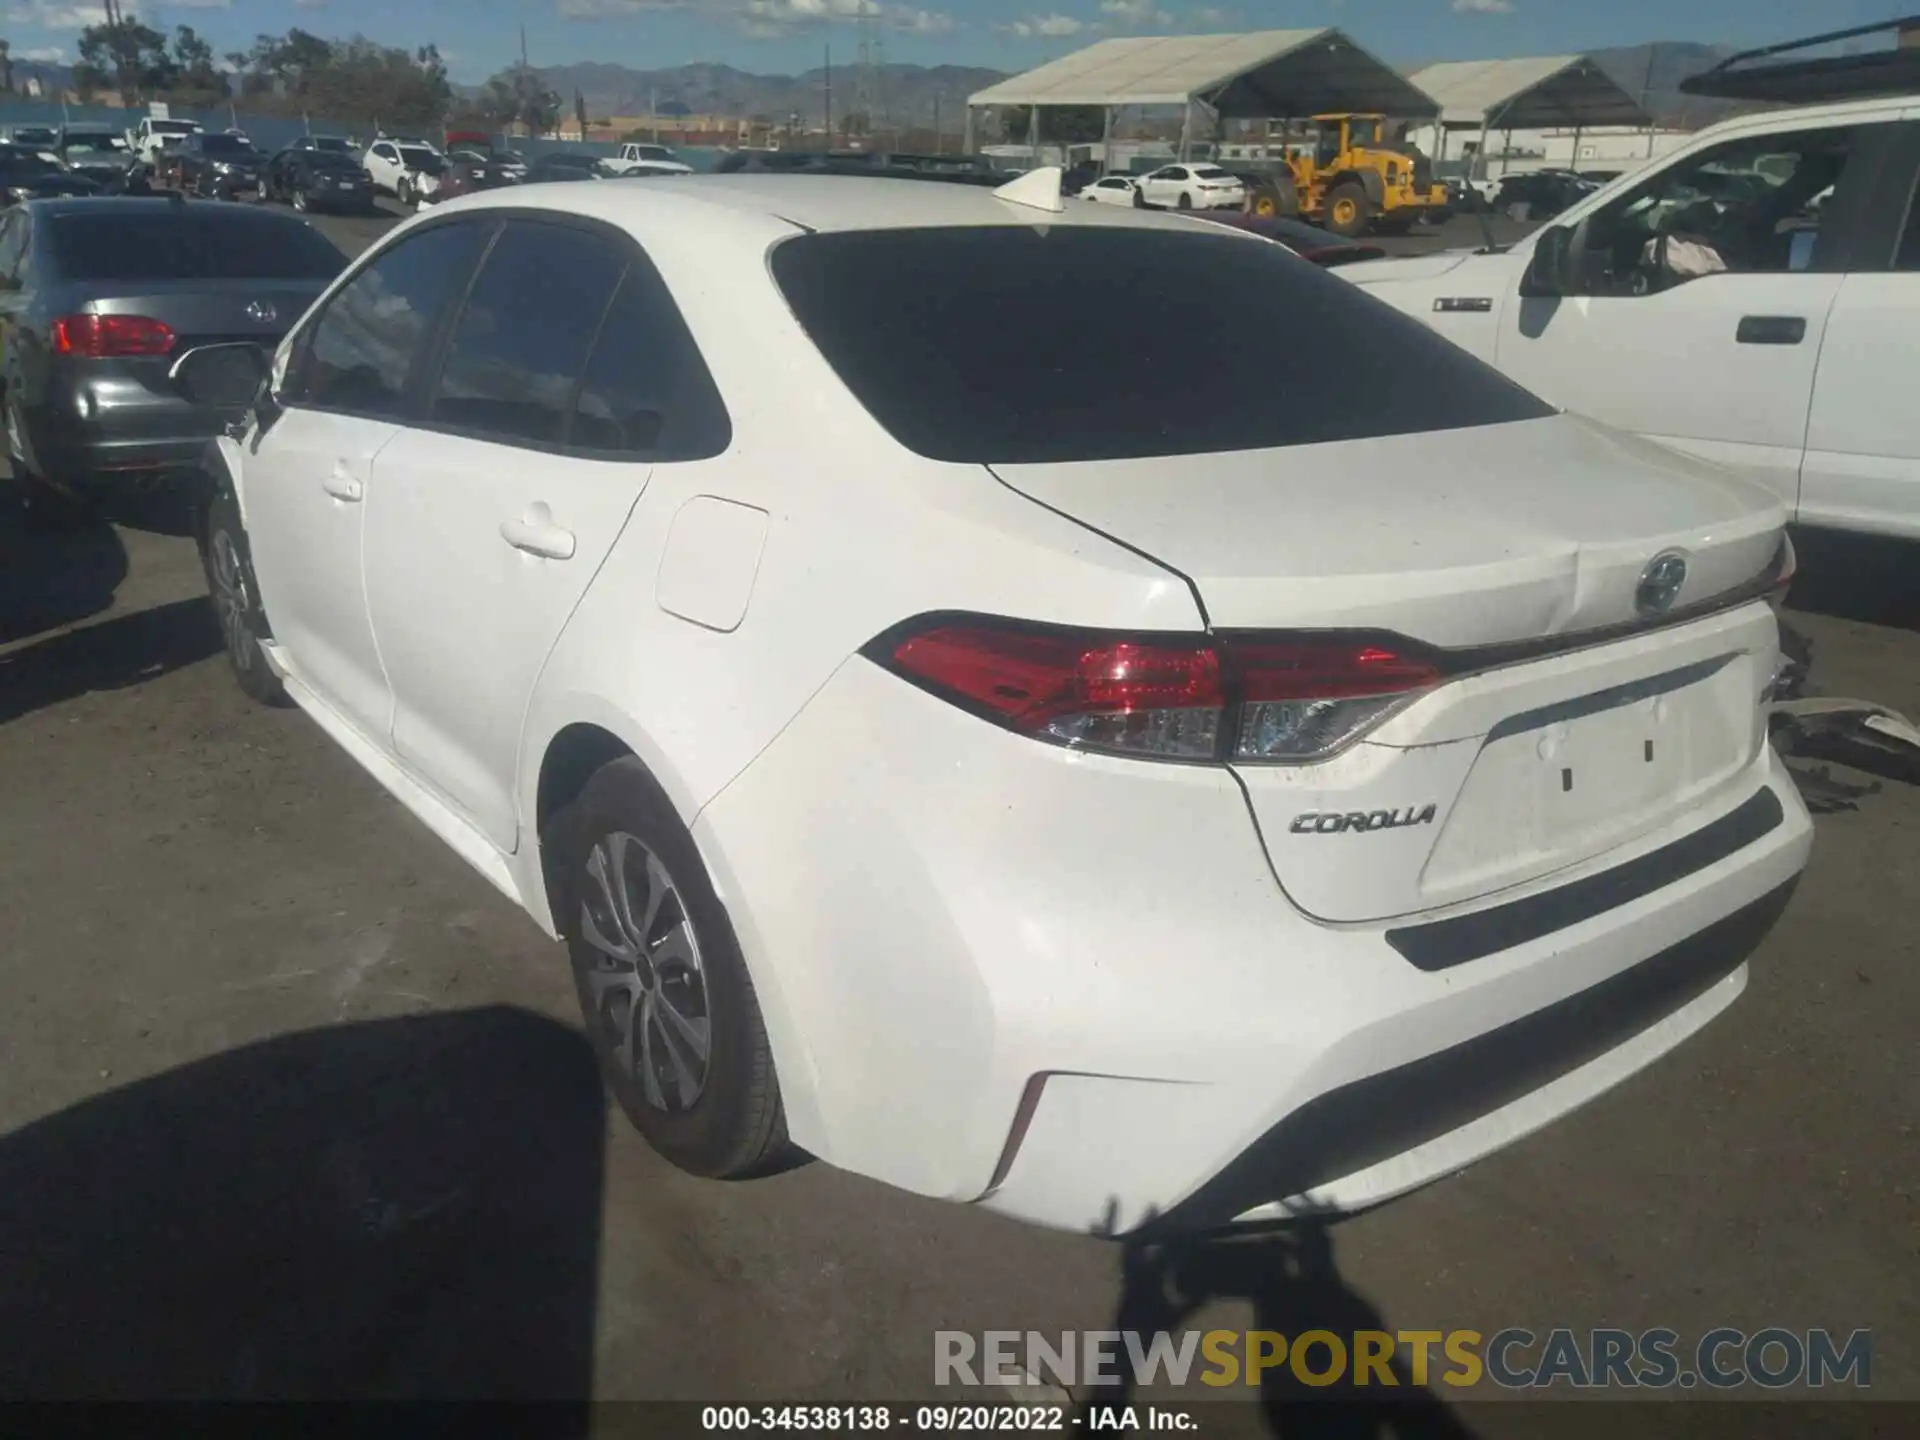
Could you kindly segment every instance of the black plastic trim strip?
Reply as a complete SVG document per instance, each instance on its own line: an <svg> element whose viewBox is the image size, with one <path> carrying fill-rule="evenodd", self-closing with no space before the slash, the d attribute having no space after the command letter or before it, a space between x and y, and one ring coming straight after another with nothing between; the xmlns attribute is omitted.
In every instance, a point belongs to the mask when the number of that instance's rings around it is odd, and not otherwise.
<svg viewBox="0 0 1920 1440"><path fill-rule="evenodd" d="M1388 944L1417 968L1431 974L1528 943L1641 898L1727 858L1776 829L1784 820L1784 808L1771 788L1762 788L1736 809L1688 835L1616 867L1557 888L1453 918L1386 931Z"/></svg>
<svg viewBox="0 0 1920 1440"><path fill-rule="evenodd" d="M1504 738L1610 710L1685 688L1715 674L1736 657L1728 654L1505 718L1488 732L1483 743L1489 744Z"/></svg>
<svg viewBox="0 0 1920 1440"><path fill-rule="evenodd" d="M1736 970L1765 938L1790 898L1798 877L1677 944L1608 979L1509 1024L1406 1065L1358 1080L1315 1098L1276 1124L1198 1190L1135 1233L1144 1236L1218 1228L1263 1204L1298 1196L1428 1142L1499 1109L1598 1058L1683 1008Z"/></svg>

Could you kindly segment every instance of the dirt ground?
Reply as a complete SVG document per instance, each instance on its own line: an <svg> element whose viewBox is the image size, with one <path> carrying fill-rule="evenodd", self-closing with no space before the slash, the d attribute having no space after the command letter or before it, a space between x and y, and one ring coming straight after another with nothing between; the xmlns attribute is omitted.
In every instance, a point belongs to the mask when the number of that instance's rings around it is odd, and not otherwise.
<svg viewBox="0 0 1920 1440"><path fill-rule="evenodd" d="M0 1272L0 1388L286 1394L332 1394L344 1381L382 1393L586 1394L619 1398L916 1397L931 1394L934 1330L1108 1328L1129 1295L1116 1246L905 1195L817 1164L747 1185L701 1183L666 1168L599 1099L561 954L295 711L254 708L228 679L193 548L157 503L55 541L25 534L0 503ZM1332 1267L1288 1285L1256 1260L1198 1297L1197 1325L1247 1326L1255 1314L1375 1315L1399 1330L1565 1326L1873 1330L1872 1396L1920 1401L1920 1164L1916 1164L1920 790L1890 783L1820 820L1812 866L1737 1005L1682 1049L1571 1118L1456 1177L1334 1229ZM1816 685L1920 712L1920 610L1912 550L1820 542L1807 545L1796 620L1814 640ZM1454 1412L1472 1433L1560 1433L1564 1420L1494 1403ZM1843 1411L1800 1409L1781 1433L1838 1429ZM327 222L356 249L376 223Z"/></svg>

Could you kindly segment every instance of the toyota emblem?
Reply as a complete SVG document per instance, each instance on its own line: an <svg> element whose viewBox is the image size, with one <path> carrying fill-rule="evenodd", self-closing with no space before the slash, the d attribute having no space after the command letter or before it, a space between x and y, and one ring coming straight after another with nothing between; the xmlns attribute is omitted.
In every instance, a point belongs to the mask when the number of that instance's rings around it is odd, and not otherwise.
<svg viewBox="0 0 1920 1440"><path fill-rule="evenodd" d="M1634 593L1634 602L1637 613L1645 617L1659 616L1671 610L1684 587L1688 572L1688 564L1684 555L1669 551L1656 556L1643 569Z"/></svg>
<svg viewBox="0 0 1920 1440"><path fill-rule="evenodd" d="M263 300L256 300L245 306L245 313L254 321L264 324L274 323L278 317L277 307L273 303Z"/></svg>

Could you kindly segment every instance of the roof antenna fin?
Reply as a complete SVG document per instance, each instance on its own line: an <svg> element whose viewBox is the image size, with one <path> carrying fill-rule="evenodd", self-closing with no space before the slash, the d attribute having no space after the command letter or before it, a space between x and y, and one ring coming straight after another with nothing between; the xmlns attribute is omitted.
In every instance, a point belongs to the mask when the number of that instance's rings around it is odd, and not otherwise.
<svg viewBox="0 0 1920 1440"><path fill-rule="evenodd" d="M1062 194L1063 170L1057 166L1048 166L1032 170L997 188L993 193L996 198L1005 202L1058 214L1065 210Z"/></svg>

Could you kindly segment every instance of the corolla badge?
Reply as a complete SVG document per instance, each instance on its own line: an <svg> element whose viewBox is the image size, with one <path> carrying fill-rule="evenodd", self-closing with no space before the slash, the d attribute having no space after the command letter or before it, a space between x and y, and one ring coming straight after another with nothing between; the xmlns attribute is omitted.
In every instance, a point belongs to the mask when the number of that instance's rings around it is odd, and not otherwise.
<svg viewBox="0 0 1920 1440"><path fill-rule="evenodd" d="M1643 569L1634 593L1634 603L1637 614L1645 617L1662 615L1671 609L1684 587L1688 572L1688 564L1684 555L1671 551L1655 556Z"/></svg>
<svg viewBox="0 0 1920 1440"><path fill-rule="evenodd" d="M247 316L258 323L267 324L275 323L278 317L277 307L271 302L263 300L256 300L249 303L244 309Z"/></svg>

